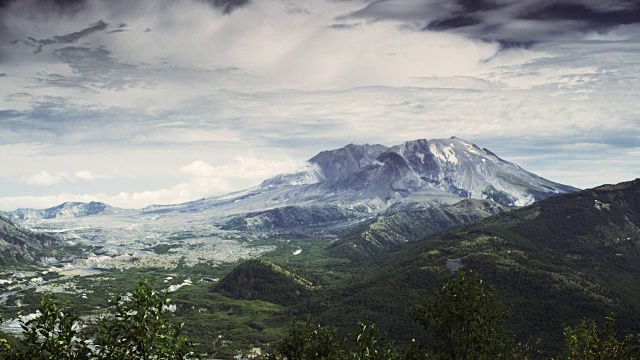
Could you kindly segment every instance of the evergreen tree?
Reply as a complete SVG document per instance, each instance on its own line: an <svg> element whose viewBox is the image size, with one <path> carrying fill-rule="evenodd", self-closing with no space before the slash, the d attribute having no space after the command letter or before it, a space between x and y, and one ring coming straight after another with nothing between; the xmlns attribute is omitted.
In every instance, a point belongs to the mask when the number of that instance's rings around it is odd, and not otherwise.
<svg viewBox="0 0 640 360"><path fill-rule="evenodd" d="M429 345L436 359L457 360L489 360L507 358L513 342L511 333L506 329L504 321L505 311L493 287L487 287L477 273L470 271L459 271L456 276L446 279L444 285L413 310L415 318L427 331L431 336L432 343Z"/></svg>
<svg viewBox="0 0 640 360"><path fill-rule="evenodd" d="M266 358L270 360L334 360L343 359L336 336L336 329L314 324L308 318L304 324L294 320L287 336L277 344L275 348Z"/></svg>

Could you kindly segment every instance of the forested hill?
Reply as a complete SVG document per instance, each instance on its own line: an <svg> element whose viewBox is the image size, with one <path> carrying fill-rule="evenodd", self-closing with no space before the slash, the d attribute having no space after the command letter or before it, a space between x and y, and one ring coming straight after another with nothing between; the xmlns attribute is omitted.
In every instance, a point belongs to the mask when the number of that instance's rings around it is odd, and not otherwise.
<svg viewBox="0 0 640 360"><path fill-rule="evenodd" d="M362 278L342 291L340 304L323 312L323 317L330 322L348 324L360 320L377 322L391 333L403 337L417 334L417 329L407 311L433 289L443 275L458 268L476 269L488 283L494 284L509 307L510 323L514 331L522 337L531 336L548 340L552 348L560 346L553 342L561 338L562 325L573 323L583 317L601 317L611 311L617 312L623 329L638 331L637 310L640 306L640 220L640 178L632 181L615 185L608 185L544 200L527 207L500 214L405 245L390 255L381 266L368 270ZM362 268L370 267L372 263L362 262Z"/></svg>

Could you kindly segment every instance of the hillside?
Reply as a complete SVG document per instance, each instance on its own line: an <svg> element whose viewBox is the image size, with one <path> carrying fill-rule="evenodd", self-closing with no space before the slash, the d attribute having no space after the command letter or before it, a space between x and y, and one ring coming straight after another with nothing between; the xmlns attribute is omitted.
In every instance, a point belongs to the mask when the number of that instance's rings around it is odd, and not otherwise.
<svg viewBox="0 0 640 360"><path fill-rule="evenodd" d="M17 225L5 217L0 216L0 265L4 265L30 262L34 260L37 253L45 249L53 247L57 245L59 240L51 236L44 234L35 233L22 227Z"/></svg>
<svg viewBox="0 0 640 360"><path fill-rule="evenodd" d="M235 217L225 223L221 228L225 230L254 231L261 231L279 229L302 228L321 225L321 226L330 227L338 222L344 222L352 219L361 218L369 215L366 207L359 208L347 207L342 207L334 205L327 205L325 206L289 206L258 212L254 212Z"/></svg>
<svg viewBox="0 0 640 360"><path fill-rule="evenodd" d="M464 199L454 204L435 206L429 203L419 202L399 202L391 206L382 214L331 245L330 252L334 257L344 257L357 260L378 255L393 248L399 244L414 241L447 228L472 222L508 210L490 200Z"/></svg>
<svg viewBox="0 0 640 360"><path fill-rule="evenodd" d="M605 186L543 200L527 207L506 212L405 245L387 257L359 265L364 269L378 262L384 264L365 272L358 282L341 291L338 303L321 314L329 322L348 324L358 320L376 321L398 337L417 334L407 310L428 293L443 275L462 267L478 270L487 282L495 284L510 309L510 322L518 335L522 337L529 335L548 341L551 349L560 345L552 339L561 339L562 324L574 323L582 317L601 317L611 311L617 312L623 328L638 331L640 326L636 311L640 306L640 230L640 178L630 182Z"/></svg>
<svg viewBox="0 0 640 360"><path fill-rule="evenodd" d="M280 266L268 261L260 260L250 260L243 263L237 267L223 279L220 283L215 286L213 290L235 299L252 300L260 300L269 302L280 305L294 305L307 298L310 292L319 289L312 282L298 275L291 272Z"/></svg>

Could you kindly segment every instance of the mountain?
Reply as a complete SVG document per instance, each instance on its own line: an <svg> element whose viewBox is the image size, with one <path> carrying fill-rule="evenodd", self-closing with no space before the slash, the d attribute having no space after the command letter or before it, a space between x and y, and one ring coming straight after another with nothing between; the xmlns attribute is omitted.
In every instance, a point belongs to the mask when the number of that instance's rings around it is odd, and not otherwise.
<svg viewBox="0 0 640 360"><path fill-rule="evenodd" d="M227 218L236 216L255 217L258 213L285 207L283 213L294 211L299 213L319 210L325 213L339 207L338 212L349 213L356 207L369 209L364 213L344 216L350 221L354 217L362 219L380 214L395 203L409 200L414 202L442 205L452 205L465 198L491 200L501 206L510 208L524 206L549 197L579 190L573 187L556 183L533 174L512 163L502 159L492 152L462 139L452 137L448 139L416 140L389 147L377 144L350 144L342 148L324 151L309 159L305 168L293 173L276 175L255 187L221 196L210 197L175 205L153 205L134 212L140 214L198 213L211 211L212 217ZM126 211L98 202L85 203L65 203L52 208L40 210L20 209L5 214L14 221L21 221L117 214ZM241 219L235 218L230 224L220 223L227 228L243 227ZM323 223L328 221L325 215L317 216L302 216Z"/></svg>
<svg viewBox="0 0 640 360"><path fill-rule="evenodd" d="M214 209L221 214L237 214L261 211L287 206L304 206L324 204L345 205L364 204L373 209L382 211L394 203L407 198L425 200L435 203L453 204L464 198L489 199L504 207L521 207L551 196L579 190L573 187L556 183L533 174L512 163L502 159L490 151L464 140L453 137L448 139L420 140L410 141L391 147L380 145L357 145L351 144L336 150L323 151L309 160L306 168L294 173L279 175L266 180L258 186L250 189L222 196L203 199L180 205L150 207L142 210L146 212L198 212Z"/></svg>
<svg viewBox="0 0 640 360"><path fill-rule="evenodd" d="M341 236L331 251L352 259L368 257L389 249L401 242L413 241L451 226L463 224L556 195L576 191L578 189L544 179L500 158L492 152L461 139L454 137L447 139L409 141L392 147L380 145L348 145L339 149L324 151L309 159L307 168L294 173L279 175L265 181L258 187L220 197L201 200L179 206L150 209L154 211L174 211L195 212L209 210L229 218L221 222L222 229L277 234L308 236Z"/></svg>
<svg viewBox="0 0 640 360"><path fill-rule="evenodd" d="M395 251L360 263L354 273L361 272L365 274L334 295L336 302L317 314L329 323L346 325L359 320L375 321L393 336L417 336L419 327L412 321L408 310L441 283L441 277L462 268L478 271L487 283L495 285L509 309L509 322L521 340L541 338L544 345L558 348L563 326L575 323L584 317L600 318L612 311L616 312L622 329L638 333L637 310L640 306L640 221L640 179L615 185L608 185L542 200L529 206L502 213L397 247Z"/></svg>
<svg viewBox="0 0 640 360"><path fill-rule="evenodd" d="M13 221L23 222L46 219L63 218L70 218L90 216L101 215L111 215L126 211L123 209L116 208L101 202L91 202L87 203L79 202L66 202L56 206L45 209L19 209L2 214Z"/></svg>
<svg viewBox="0 0 640 360"><path fill-rule="evenodd" d="M526 171L515 164L505 161L487 149L483 149L467 141L453 137L448 139L410 141L385 149L379 145L349 145L345 148L321 153L309 160L314 177L320 180L307 186L312 189L323 189L324 198L330 199L338 196L357 199L378 199L386 202L409 197L432 196L454 196L466 198L490 199L504 206L524 206L545 198L562 193L575 191L578 189L549 181ZM263 185L284 185L267 180ZM301 182L294 178L290 180L289 185Z"/></svg>
<svg viewBox="0 0 640 360"><path fill-rule="evenodd" d="M7 218L0 216L0 265L23 263L35 260L35 254L45 249L51 248L57 245L59 241L58 239L48 235L36 233L17 225Z"/></svg>

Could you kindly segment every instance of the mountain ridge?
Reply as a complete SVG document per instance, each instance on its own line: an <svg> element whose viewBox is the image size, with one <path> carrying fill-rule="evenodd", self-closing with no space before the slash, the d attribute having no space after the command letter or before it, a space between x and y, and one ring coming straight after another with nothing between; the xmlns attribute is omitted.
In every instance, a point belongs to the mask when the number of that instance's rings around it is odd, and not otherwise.
<svg viewBox="0 0 640 360"><path fill-rule="evenodd" d="M65 203L51 208L39 210L21 209L5 213L11 220L20 221L116 214L126 210L141 214L196 213L212 211L218 217L238 216L290 206L304 207L315 206L333 206L346 207L364 205L374 213L381 213L394 203L408 199L436 204L451 205L465 198L491 200L503 207L520 207L551 196L579 190L573 187L554 182L533 174L487 150L460 138L453 137L446 139L417 139L389 147L379 144L349 145L336 149L323 151L310 158L305 168L292 173L280 174L265 180L255 187L223 195L204 198L180 204L168 205L153 205L137 210L127 210L115 208L103 203Z"/></svg>
<svg viewBox="0 0 640 360"><path fill-rule="evenodd" d="M55 206L43 209L20 208L13 211L5 212L0 212L0 215L3 215L13 221L17 221L21 222L43 220L43 219L66 218L80 217L102 215L111 215L127 211L124 209L116 208L102 202L96 202L92 201L88 203L82 202L65 202Z"/></svg>
<svg viewBox="0 0 640 360"><path fill-rule="evenodd" d="M59 244L60 240L47 234L36 233L16 224L4 216L0 215L0 265L30 262L35 260L35 253L55 246Z"/></svg>

